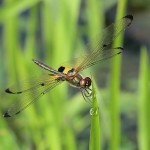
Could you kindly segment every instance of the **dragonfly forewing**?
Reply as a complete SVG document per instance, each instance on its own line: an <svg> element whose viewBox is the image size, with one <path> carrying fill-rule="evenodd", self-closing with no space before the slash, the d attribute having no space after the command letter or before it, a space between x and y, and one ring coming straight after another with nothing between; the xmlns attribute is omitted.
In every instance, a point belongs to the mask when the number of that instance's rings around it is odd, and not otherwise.
<svg viewBox="0 0 150 150"><path fill-rule="evenodd" d="M88 49L90 49L90 52L88 53L77 67L76 69L78 72L84 70L86 68L91 66L97 62L103 60L110 58L116 55L121 53L123 49L122 47L111 48L111 45L110 45L115 38L130 25L133 19L133 16L129 15L126 16L119 20L115 23L112 24L106 28L105 28L103 32L99 34L91 41L87 44Z"/></svg>

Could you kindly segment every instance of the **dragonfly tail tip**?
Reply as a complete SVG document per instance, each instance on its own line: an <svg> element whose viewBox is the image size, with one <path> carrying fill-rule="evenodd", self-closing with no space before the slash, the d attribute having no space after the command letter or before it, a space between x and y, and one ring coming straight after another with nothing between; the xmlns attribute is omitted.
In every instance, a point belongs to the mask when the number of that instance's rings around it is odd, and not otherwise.
<svg viewBox="0 0 150 150"><path fill-rule="evenodd" d="M36 62L36 60L34 59L31 60L34 62Z"/></svg>

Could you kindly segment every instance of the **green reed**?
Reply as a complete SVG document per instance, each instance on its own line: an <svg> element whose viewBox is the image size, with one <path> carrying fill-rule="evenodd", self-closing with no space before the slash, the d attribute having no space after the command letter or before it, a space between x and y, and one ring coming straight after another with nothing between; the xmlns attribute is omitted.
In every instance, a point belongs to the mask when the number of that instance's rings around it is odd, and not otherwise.
<svg viewBox="0 0 150 150"><path fill-rule="evenodd" d="M139 149L144 150L148 150L150 147L149 141L150 139L150 131L149 127L150 123L149 118L150 111L149 110L149 103L150 105L149 98L149 89L150 91L149 82L149 73L148 60L148 56L147 49L144 47L142 47L141 50L140 64L139 79L139 86L138 97L139 95L138 104L138 138L138 143Z"/></svg>

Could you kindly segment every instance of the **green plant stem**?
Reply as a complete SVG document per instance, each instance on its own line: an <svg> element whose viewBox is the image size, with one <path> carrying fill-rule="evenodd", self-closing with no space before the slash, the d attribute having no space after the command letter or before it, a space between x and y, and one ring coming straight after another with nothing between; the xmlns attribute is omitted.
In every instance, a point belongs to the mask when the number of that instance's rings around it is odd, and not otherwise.
<svg viewBox="0 0 150 150"><path fill-rule="evenodd" d="M90 111L91 117L91 122L90 137L90 141L89 150L100 150L100 127L99 114L98 101L97 103L96 93L93 82L92 83L92 90L93 94L92 92L93 102L92 107Z"/></svg>
<svg viewBox="0 0 150 150"><path fill-rule="evenodd" d="M141 51L140 70L139 75L139 95L138 112L138 117L139 115L138 124L138 140L139 150L148 150L150 149L149 140L150 142L149 132L150 134L149 125L149 96L148 98L149 90L149 76L148 72L149 68L148 63L148 54L146 48L142 48Z"/></svg>
<svg viewBox="0 0 150 150"><path fill-rule="evenodd" d="M119 93L120 79L121 61L121 57L114 57L113 59L112 66L111 79L111 83L110 92L111 102L110 106L111 106L110 112L111 116L111 129L110 146L110 150L115 150L119 149L120 145L120 118L119 101ZM127 1L125 0L122 0L118 1L117 15L116 19L122 18L123 17L125 13L126 5ZM122 33L114 42L113 47L120 46L122 45L123 34Z"/></svg>

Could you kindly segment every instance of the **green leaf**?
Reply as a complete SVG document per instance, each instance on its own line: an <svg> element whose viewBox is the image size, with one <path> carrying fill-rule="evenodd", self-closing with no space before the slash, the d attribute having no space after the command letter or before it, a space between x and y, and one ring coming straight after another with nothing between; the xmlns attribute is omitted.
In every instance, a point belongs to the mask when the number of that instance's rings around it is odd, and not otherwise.
<svg viewBox="0 0 150 150"><path fill-rule="evenodd" d="M150 131L149 130L149 103L150 105L149 98L149 78L148 74L149 70L148 60L148 56L146 48L142 48L141 51L140 69L139 76L139 95L138 112L139 117L138 120L138 139L139 149L144 150L148 150L150 148L149 141L149 135Z"/></svg>
<svg viewBox="0 0 150 150"><path fill-rule="evenodd" d="M92 97L93 101L91 110L90 109L91 118L91 122L90 137L90 142L89 149L92 150L100 150L100 127L99 114L98 101L97 103L96 93L93 81L92 84Z"/></svg>

